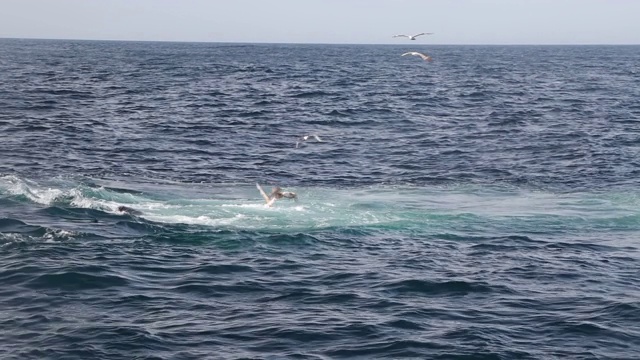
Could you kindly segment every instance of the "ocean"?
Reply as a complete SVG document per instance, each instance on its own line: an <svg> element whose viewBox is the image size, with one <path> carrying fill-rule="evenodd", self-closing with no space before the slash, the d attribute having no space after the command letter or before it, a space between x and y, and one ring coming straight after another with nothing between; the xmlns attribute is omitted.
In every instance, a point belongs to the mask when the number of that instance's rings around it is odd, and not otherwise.
<svg viewBox="0 0 640 360"><path fill-rule="evenodd" d="M425 41L401 41L396 45L332 45L128 42L0 39L0 359L640 359L640 46L434 46ZM268 208L255 185L297 192L298 200L281 199ZM418 50L434 57L432 63L401 53ZM295 147L301 136L315 134L323 141L308 140ZM118 211L120 205L136 210L132 213Z"/></svg>

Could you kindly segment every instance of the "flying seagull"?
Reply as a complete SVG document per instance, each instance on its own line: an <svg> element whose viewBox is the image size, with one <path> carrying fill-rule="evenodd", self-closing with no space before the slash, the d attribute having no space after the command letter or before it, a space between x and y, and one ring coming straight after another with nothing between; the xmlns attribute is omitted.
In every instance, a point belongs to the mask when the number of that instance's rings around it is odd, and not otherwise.
<svg viewBox="0 0 640 360"><path fill-rule="evenodd" d="M310 135L307 135L303 136L296 142L296 146L294 147L298 148L304 141L310 140L308 139L313 138L318 142L322 142L321 138L314 134Z"/></svg>
<svg viewBox="0 0 640 360"><path fill-rule="evenodd" d="M403 54L400 56L412 55L421 57L424 61L432 61L432 57L418 52L408 52Z"/></svg>
<svg viewBox="0 0 640 360"><path fill-rule="evenodd" d="M393 38L400 37L406 37L410 39L411 40L416 40L416 37L423 35L430 35L434 33L418 33L420 34L410 35L401 34L397 35L394 35Z"/></svg>

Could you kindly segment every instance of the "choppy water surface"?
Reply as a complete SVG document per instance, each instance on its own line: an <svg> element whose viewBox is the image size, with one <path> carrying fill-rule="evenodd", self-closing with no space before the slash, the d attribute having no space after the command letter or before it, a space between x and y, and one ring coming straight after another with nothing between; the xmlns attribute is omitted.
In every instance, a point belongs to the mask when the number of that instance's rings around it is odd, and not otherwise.
<svg viewBox="0 0 640 360"><path fill-rule="evenodd" d="M263 359L418 358L451 359L631 359L640 358L640 100L639 46L430 46L422 42L393 46L204 44L59 41L0 39L0 329L0 354L7 359ZM283 200L267 209L254 183L298 192L298 202ZM411 50L428 52L435 60L429 63L399 55ZM295 147L298 136L314 133L324 140ZM116 211L123 204L141 213L133 216Z"/></svg>

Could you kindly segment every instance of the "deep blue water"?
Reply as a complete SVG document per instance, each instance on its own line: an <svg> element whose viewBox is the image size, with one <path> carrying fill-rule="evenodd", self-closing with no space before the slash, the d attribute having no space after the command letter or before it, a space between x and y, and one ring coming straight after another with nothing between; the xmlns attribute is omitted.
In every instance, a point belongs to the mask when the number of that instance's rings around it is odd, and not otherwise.
<svg viewBox="0 0 640 360"><path fill-rule="evenodd" d="M432 359L640 359L640 46L433 46L419 41L390 46L156 43L28 40L0 39L0 358L7 359L333 359L409 358ZM299 201L281 200L267 209L254 183L296 191ZM399 55L413 50L429 53L434 62ZM295 148L298 137L318 133L323 142L308 141ZM142 213L130 216L116 210L123 204Z"/></svg>

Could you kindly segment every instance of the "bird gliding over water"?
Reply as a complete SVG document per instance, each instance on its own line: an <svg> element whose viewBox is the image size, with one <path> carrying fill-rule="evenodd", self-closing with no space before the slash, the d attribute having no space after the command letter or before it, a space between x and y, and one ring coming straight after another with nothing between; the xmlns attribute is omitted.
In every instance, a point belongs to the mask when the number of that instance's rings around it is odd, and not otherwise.
<svg viewBox="0 0 640 360"><path fill-rule="evenodd" d="M307 135L303 136L296 142L296 146L294 147L298 148L303 142L313 138L318 142L323 142L318 135L312 134L311 135Z"/></svg>
<svg viewBox="0 0 640 360"><path fill-rule="evenodd" d="M432 61L432 57L418 52L408 52L401 55L402 56L410 55L417 56L421 57L424 61Z"/></svg>
<svg viewBox="0 0 640 360"><path fill-rule="evenodd" d="M430 35L434 33L420 33L418 34L412 35L408 35L402 34L394 35L393 38L400 37L406 37L410 39L408 40L416 40L416 37L423 35Z"/></svg>

